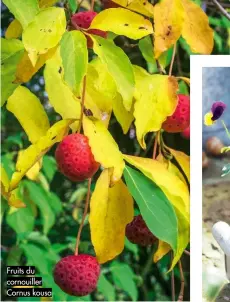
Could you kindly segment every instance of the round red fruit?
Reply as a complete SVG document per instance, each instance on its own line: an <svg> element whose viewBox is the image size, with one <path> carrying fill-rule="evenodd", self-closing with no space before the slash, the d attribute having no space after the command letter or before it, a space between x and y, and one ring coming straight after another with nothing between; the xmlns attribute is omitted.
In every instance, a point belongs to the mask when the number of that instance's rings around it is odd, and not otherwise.
<svg viewBox="0 0 230 302"><path fill-rule="evenodd" d="M74 255L70 255L61 259L56 265L53 272L54 282L66 293L73 296L84 296L89 294L95 290L97 286L98 279L100 274L100 266L95 257L85 254L81 254L76 256Z"/></svg>
<svg viewBox="0 0 230 302"><path fill-rule="evenodd" d="M131 242L142 246L146 246L154 244L157 240L157 238L151 233L141 215L139 215L134 217L133 221L129 223L126 227L126 236L129 240Z"/></svg>
<svg viewBox="0 0 230 302"><path fill-rule="evenodd" d="M178 103L176 109L173 114L172 116L167 117L166 121L162 124L162 127L165 131L173 133L182 132L187 128L189 127L190 123L190 100L189 96L180 94L178 96Z"/></svg>
<svg viewBox="0 0 230 302"><path fill-rule="evenodd" d="M184 137L186 139L190 139L190 126L187 128L181 133L182 137Z"/></svg>
<svg viewBox="0 0 230 302"><path fill-rule="evenodd" d="M95 160L88 142L88 138L84 135L76 133L77 134L71 134L67 136L61 141L56 150L55 155L59 171L71 180L74 181L82 181L91 178L95 174L99 167L99 164Z"/></svg>

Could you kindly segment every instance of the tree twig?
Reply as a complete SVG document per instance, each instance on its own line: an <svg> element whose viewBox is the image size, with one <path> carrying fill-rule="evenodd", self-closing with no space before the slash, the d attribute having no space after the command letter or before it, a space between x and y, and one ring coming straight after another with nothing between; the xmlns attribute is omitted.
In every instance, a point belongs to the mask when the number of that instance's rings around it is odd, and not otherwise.
<svg viewBox="0 0 230 302"><path fill-rule="evenodd" d="M151 158L155 159L156 157L157 146L158 142L159 132L159 130L156 134L154 142L153 151L153 157Z"/></svg>
<svg viewBox="0 0 230 302"><path fill-rule="evenodd" d="M190 256L190 252L186 250L184 250L184 253L189 256Z"/></svg>
<svg viewBox="0 0 230 302"><path fill-rule="evenodd" d="M184 297L184 281L185 283L183 270L182 266L181 261L180 259L178 263L180 272L181 283L180 294L179 292L178 302L182 302Z"/></svg>
<svg viewBox="0 0 230 302"><path fill-rule="evenodd" d="M216 6L223 16L225 16L229 21L230 19L230 15L222 6L217 0L212 0L213 4Z"/></svg>
<svg viewBox="0 0 230 302"><path fill-rule="evenodd" d="M175 301L175 282L174 273L174 269L172 269L171 276L171 291L172 301ZM173 254L171 251L171 261L173 258Z"/></svg>
<svg viewBox="0 0 230 302"><path fill-rule="evenodd" d="M169 76L173 75L172 74L172 71L175 57L176 53L176 43L175 43L173 48L173 52L171 61L169 71Z"/></svg>
<svg viewBox="0 0 230 302"><path fill-rule="evenodd" d="M82 219L78 232L76 242L75 255L78 255L78 251L80 240L80 238L83 227L86 215L87 215L89 203L90 193L91 182L92 180L90 177L88 180L88 189L85 203L85 207Z"/></svg>

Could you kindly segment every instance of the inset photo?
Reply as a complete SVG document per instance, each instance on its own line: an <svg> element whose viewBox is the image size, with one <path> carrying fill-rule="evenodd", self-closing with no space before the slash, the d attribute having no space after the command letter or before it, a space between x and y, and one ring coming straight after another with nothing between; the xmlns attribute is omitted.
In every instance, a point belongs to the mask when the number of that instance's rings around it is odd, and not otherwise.
<svg viewBox="0 0 230 302"><path fill-rule="evenodd" d="M203 251L202 255L203 269L203 301L211 302L212 301L221 302L230 301L230 204L230 84L230 67L203 67L202 72L202 93L203 127L202 149L203 191ZM226 60L229 60L229 56L226 56Z"/></svg>

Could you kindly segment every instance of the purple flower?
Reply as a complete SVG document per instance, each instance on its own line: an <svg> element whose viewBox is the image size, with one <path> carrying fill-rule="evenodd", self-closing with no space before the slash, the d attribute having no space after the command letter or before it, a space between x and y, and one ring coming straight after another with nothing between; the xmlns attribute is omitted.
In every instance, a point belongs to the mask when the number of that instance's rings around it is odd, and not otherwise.
<svg viewBox="0 0 230 302"><path fill-rule="evenodd" d="M221 117L223 113L226 108L226 106L223 102L219 101L218 101L214 103L213 104L211 110L211 111L213 115L211 119L213 120L211 121L215 121Z"/></svg>

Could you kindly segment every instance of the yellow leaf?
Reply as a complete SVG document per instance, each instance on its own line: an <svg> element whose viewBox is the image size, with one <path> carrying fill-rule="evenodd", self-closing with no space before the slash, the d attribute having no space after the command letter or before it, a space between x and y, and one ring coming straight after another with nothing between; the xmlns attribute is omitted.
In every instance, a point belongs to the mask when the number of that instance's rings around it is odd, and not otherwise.
<svg viewBox="0 0 230 302"><path fill-rule="evenodd" d="M11 192L9 192L9 188L10 182L7 174L3 166L1 164L1 195L7 200L9 205L14 207L17 208L25 207L26 206L17 196L17 189Z"/></svg>
<svg viewBox="0 0 230 302"><path fill-rule="evenodd" d="M169 160L165 158L164 158L162 154L159 154L157 157L157 161L161 162L166 168L169 172L175 175L182 181L187 185L185 177L183 175L177 167L178 166L176 166Z"/></svg>
<svg viewBox="0 0 230 302"><path fill-rule="evenodd" d="M148 17L153 17L154 9L153 5L149 2L145 0L114 0L112 1L126 8L127 9L137 12Z"/></svg>
<svg viewBox="0 0 230 302"><path fill-rule="evenodd" d="M81 110L80 100L76 98L76 97L68 86L64 82L62 78L62 74L63 70L60 54L58 49L55 55L51 59L46 62L46 66L44 72L45 85L45 89L48 95L50 104L53 106L55 111L60 114L63 119L79 119ZM78 128L78 122L76 122L70 126L75 132Z"/></svg>
<svg viewBox="0 0 230 302"><path fill-rule="evenodd" d="M177 167L178 166L175 166L170 160L168 166L168 171L175 175L182 181L187 185L185 177L183 175Z"/></svg>
<svg viewBox="0 0 230 302"><path fill-rule="evenodd" d="M8 39L18 38L22 35L22 31L23 31L22 27L20 23L17 19L14 19L10 24L6 30L5 34L5 38Z"/></svg>
<svg viewBox="0 0 230 302"><path fill-rule="evenodd" d="M57 48L55 47L50 49L49 49L47 53L40 55L39 56L37 62L35 66L33 66L31 62L27 52L25 52L21 60L17 66L16 75L16 81L15 79L14 83L23 83L28 82L37 71L44 65L46 61L52 57L55 53Z"/></svg>
<svg viewBox="0 0 230 302"><path fill-rule="evenodd" d="M114 168L113 174L111 180L112 184L116 182L122 177L124 167L124 163L122 154L119 150L117 144L105 126L101 121L94 119L93 120L85 117L83 119L83 124L84 134L89 138L89 144L91 148L96 161L100 163L104 168Z"/></svg>
<svg viewBox="0 0 230 302"><path fill-rule="evenodd" d="M4 197L6 193L7 193L9 189L9 179L7 174L2 164L1 165L1 176L0 174L1 180L1 193Z"/></svg>
<svg viewBox="0 0 230 302"><path fill-rule="evenodd" d="M17 187L20 181L30 168L33 167L36 162L40 160L40 159L55 143L60 142L63 138L68 132L69 126L74 120L61 120L53 125L47 132L46 135L42 136L37 142L29 146L28 148L24 150L22 155L16 164L16 170L13 175L10 182L10 191Z"/></svg>
<svg viewBox="0 0 230 302"><path fill-rule="evenodd" d="M99 263L104 263L114 258L122 252L124 248L125 234L125 228L128 223L132 221L134 213L133 206L133 201L132 197L124 183L120 180L111 188L109 188L110 181L110 177L108 169L105 169L101 174L97 181L96 186L91 198L90 205L90 214L89 219L92 241L95 251Z"/></svg>
<svg viewBox="0 0 230 302"><path fill-rule="evenodd" d="M109 73L104 63L97 57L97 58L91 61L89 65L91 67L93 67L96 73L93 79L95 88L99 91L105 95L109 98L112 99L116 96L117 90L116 84L112 77Z"/></svg>
<svg viewBox="0 0 230 302"><path fill-rule="evenodd" d="M35 181L37 180L40 170L42 166L42 158L37 162L27 171L26 175L28 179ZM21 156L23 156L23 154L24 150L20 150L18 153L18 156L17 161L20 161Z"/></svg>
<svg viewBox="0 0 230 302"><path fill-rule="evenodd" d="M154 262L157 262L171 250L171 248L169 244L160 240L159 241L157 250L154 254L153 259Z"/></svg>
<svg viewBox="0 0 230 302"><path fill-rule="evenodd" d="M86 85L85 106L86 108L92 110L93 116L100 120L107 126L109 122L112 110L112 106L113 100L115 94L114 91L116 91L116 86L112 78L105 67L100 60L97 60L97 63L91 64L88 65L88 69L86 79Z"/></svg>
<svg viewBox="0 0 230 302"><path fill-rule="evenodd" d="M115 116L117 120L121 126L124 133L125 134L127 133L133 120L134 120L133 112L131 110L130 112L125 109L121 95L118 92L117 95L115 99L113 101L113 111Z"/></svg>
<svg viewBox="0 0 230 302"><path fill-rule="evenodd" d="M180 151L179 151L169 148L170 151L175 158L178 163L186 176L189 182L190 182L190 157L184 153Z"/></svg>
<svg viewBox="0 0 230 302"><path fill-rule="evenodd" d="M57 45L65 31L66 25L66 19L64 9L55 7L51 7L40 11L35 17L33 21L29 24L23 33L22 38L23 43L30 59L34 67L40 54L46 53L49 49L54 47Z"/></svg>
<svg viewBox="0 0 230 302"><path fill-rule="evenodd" d="M136 101L134 107L134 112L135 122L137 134L137 138L140 145L145 149L146 145L144 139L145 136L148 132L157 131L161 128L162 123L166 120L167 116L172 115L177 105L177 94L178 84L176 78L164 75L151 75L146 72L140 67L134 66L135 75L136 87L134 95Z"/></svg>
<svg viewBox="0 0 230 302"><path fill-rule="evenodd" d="M59 1L57 0L39 0L39 7L41 8L45 8L49 7L53 5L57 2Z"/></svg>
<svg viewBox="0 0 230 302"><path fill-rule="evenodd" d="M109 31L113 32L118 35L124 35L132 39L139 39L152 33L153 33L153 30L151 22L142 16L123 8L112 8L104 10L97 15L93 20L90 26L91 29L99 29L105 31Z"/></svg>
<svg viewBox="0 0 230 302"><path fill-rule="evenodd" d="M189 192L187 187L185 183L180 180L177 176L169 172L165 166L161 163L156 160L151 159L132 156L124 155L124 159L141 171L144 175L152 180L158 186L159 186L173 206L178 220L178 230L179 234L178 237L177 250L174 256L171 268L172 269L180 258L189 241Z"/></svg>
<svg viewBox="0 0 230 302"><path fill-rule="evenodd" d="M182 34L183 38L186 40L190 47L193 52L203 54L210 54L212 51L214 43L214 39L213 38L214 34L213 30L209 26L208 16L204 12L201 7L200 7L191 0L181 0L185 13L185 21L183 25Z"/></svg>
<svg viewBox="0 0 230 302"><path fill-rule="evenodd" d="M105 66L106 66L107 70L112 77L116 84L118 92L121 94L123 99L125 108L130 112L133 102L133 97L135 85L134 73L132 65L128 57L121 48L115 45L113 41L105 39L95 35L93 36L91 35L92 40L93 39L94 43L93 47L94 51L99 57Z"/></svg>
<svg viewBox="0 0 230 302"><path fill-rule="evenodd" d="M9 191L8 198L8 202L9 206L16 208L25 208L26 206L26 204L22 202L18 196L19 195L18 192L18 188L16 188L16 189L10 192Z"/></svg>
<svg viewBox="0 0 230 302"><path fill-rule="evenodd" d="M183 7L180 0L163 0L154 6L154 53L156 58L159 58L160 55L167 50L173 45L174 45L179 38L182 32L182 28L184 19L184 12Z"/></svg>
<svg viewBox="0 0 230 302"><path fill-rule="evenodd" d="M184 81L184 82L190 86L190 79L186 77L178 77L176 78Z"/></svg>
<svg viewBox="0 0 230 302"><path fill-rule="evenodd" d="M49 128L49 122L48 117L45 111L38 98L34 94L30 92L28 88L22 86L18 86L9 98L7 102L7 109L13 113L20 123L24 129L27 134L30 141L34 143L42 136L46 134L46 132Z"/></svg>

